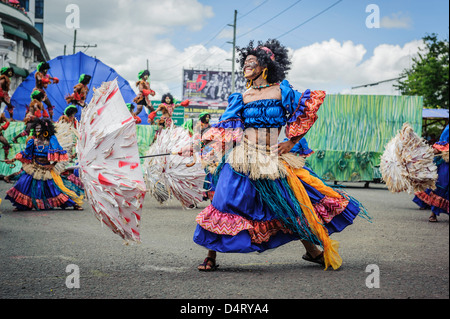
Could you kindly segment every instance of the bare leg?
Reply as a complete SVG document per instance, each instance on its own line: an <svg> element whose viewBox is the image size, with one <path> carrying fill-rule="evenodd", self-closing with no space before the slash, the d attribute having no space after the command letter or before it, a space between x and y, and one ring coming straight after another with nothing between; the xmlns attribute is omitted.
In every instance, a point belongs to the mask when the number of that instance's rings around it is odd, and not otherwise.
<svg viewBox="0 0 450 319"><path fill-rule="evenodd" d="M308 253L314 258L320 255L322 252L316 245L310 242L303 240L301 240L301 241L305 248Z"/></svg>
<svg viewBox="0 0 450 319"><path fill-rule="evenodd" d="M11 146L4 136L2 134L0 137L0 142L3 144L4 154L5 159L7 159L9 154L9 150L11 147Z"/></svg>
<svg viewBox="0 0 450 319"><path fill-rule="evenodd" d="M136 108L136 111L134 113L136 116L140 114L143 108L143 105L142 104L138 104Z"/></svg>

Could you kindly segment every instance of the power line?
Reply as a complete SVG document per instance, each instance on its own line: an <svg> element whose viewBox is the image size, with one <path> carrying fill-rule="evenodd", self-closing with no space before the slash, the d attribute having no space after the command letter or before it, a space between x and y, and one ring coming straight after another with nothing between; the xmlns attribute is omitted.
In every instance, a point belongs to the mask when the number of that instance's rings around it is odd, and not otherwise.
<svg viewBox="0 0 450 319"><path fill-rule="evenodd" d="M252 32L266 24L279 16L297 4L303 0L298 0L293 4L282 11L268 20L254 28L250 30L245 33L238 36L238 38L240 38Z"/></svg>
<svg viewBox="0 0 450 319"><path fill-rule="evenodd" d="M267 0L263 2L259 5L253 9L237 18L237 20L239 20L243 18L253 12L260 7L269 1L270 0Z"/></svg>
<svg viewBox="0 0 450 319"><path fill-rule="evenodd" d="M201 45L205 47L221 34L221 32L227 27L231 25L229 24L225 24L212 38L203 44ZM199 49L190 56L180 62L175 64L170 67L164 69L168 69L176 67L182 64L188 60L194 57L201 49ZM270 0L266 0L248 12L244 14L238 18L236 19L238 20L248 15L269 1ZM201 63L210 58L215 52L214 52L204 60ZM222 48L228 42L224 42L219 48ZM154 71L158 71L160 69L154 69ZM173 78L168 78L171 79L176 77L171 77Z"/></svg>
<svg viewBox="0 0 450 319"><path fill-rule="evenodd" d="M343 1L344 0L339 0L337 1L328 7L317 14L310 18L304 22L296 26L290 30L275 38L277 38L278 39L284 36L300 27L309 22L315 18L319 16L327 11L339 3Z"/></svg>

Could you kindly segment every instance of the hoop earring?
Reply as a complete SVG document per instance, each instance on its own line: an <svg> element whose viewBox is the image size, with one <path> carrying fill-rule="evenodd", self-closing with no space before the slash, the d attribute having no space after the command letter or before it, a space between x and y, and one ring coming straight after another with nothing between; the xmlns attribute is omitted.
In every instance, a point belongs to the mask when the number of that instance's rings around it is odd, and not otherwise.
<svg viewBox="0 0 450 319"><path fill-rule="evenodd" d="M253 82L253 80L249 79L251 80L247 80L246 87L246 89L248 89L252 86Z"/></svg>
<svg viewBox="0 0 450 319"><path fill-rule="evenodd" d="M268 73L268 68L265 68L263 71L262 77L264 80L267 79Z"/></svg>
<svg viewBox="0 0 450 319"><path fill-rule="evenodd" d="M43 133L43 137L46 137L44 138L48 137L49 134L48 131L46 131Z"/></svg>

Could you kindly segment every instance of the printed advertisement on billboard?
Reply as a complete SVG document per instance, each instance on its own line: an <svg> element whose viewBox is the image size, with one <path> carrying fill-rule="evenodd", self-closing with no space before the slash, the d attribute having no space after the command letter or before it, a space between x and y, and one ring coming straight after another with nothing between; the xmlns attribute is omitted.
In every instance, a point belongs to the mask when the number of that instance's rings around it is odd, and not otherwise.
<svg viewBox="0 0 450 319"><path fill-rule="evenodd" d="M216 122L227 106L227 101L232 89L231 82L231 71L191 70L184 69L183 72L183 100L188 99L190 100L190 106L185 108L185 118L197 118L200 113L207 111L211 113L211 121L212 123ZM235 92L239 92L243 93L245 90L245 79L238 74L235 74Z"/></svg>

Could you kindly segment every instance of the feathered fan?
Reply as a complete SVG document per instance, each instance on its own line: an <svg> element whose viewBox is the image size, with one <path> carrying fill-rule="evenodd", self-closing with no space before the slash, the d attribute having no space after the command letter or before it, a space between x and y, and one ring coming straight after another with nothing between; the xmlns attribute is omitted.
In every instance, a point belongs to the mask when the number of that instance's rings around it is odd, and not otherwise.
<svg viewBox="0 0 450 319"><path fill-rule="evenodd" d="M381 156L380 169L383 179L391 192L400 192L405 191L412 193L419 191L423 191L428 188L432 189L436 188L435 183L437 179L437 168L433 161L434 155L432 148L427 144L425 140L419 137L408 123L404 123L402 128L398 134L386 145L383 155Z"/></svg>
<svg viewBox="0 0 450 319"><path fill-rule="evenodd" d="M141 216L141 212L146 190L139 157L136 133L136 126L133 118L127 108L119 89L117 80L105 83L95 91L92 99L88 106L83 109L78 131L80 138L77 145L78 160L81 170L80 175L85 187L85 193L88 198L97 218L109 227L113 232L118 234L127 241L140 241L139 223Z"/></svg>
<svg viewBox="0 0 450 319"><path fill-rule="evenodd" d="M205 191L203 187L206 174L199 162L190 163L193 159L176 155L167 155L148 158L144 161L145 177L147 187L152 195L161 203L165 202L172 195L179 200L184 208L188 208L194 206L203 200L203 194ZM192 145L192 139L189 134L189 131L181 127L175 127L173 126L161 131L147 153L147 156L176 152L187 146Z"/></svg>

